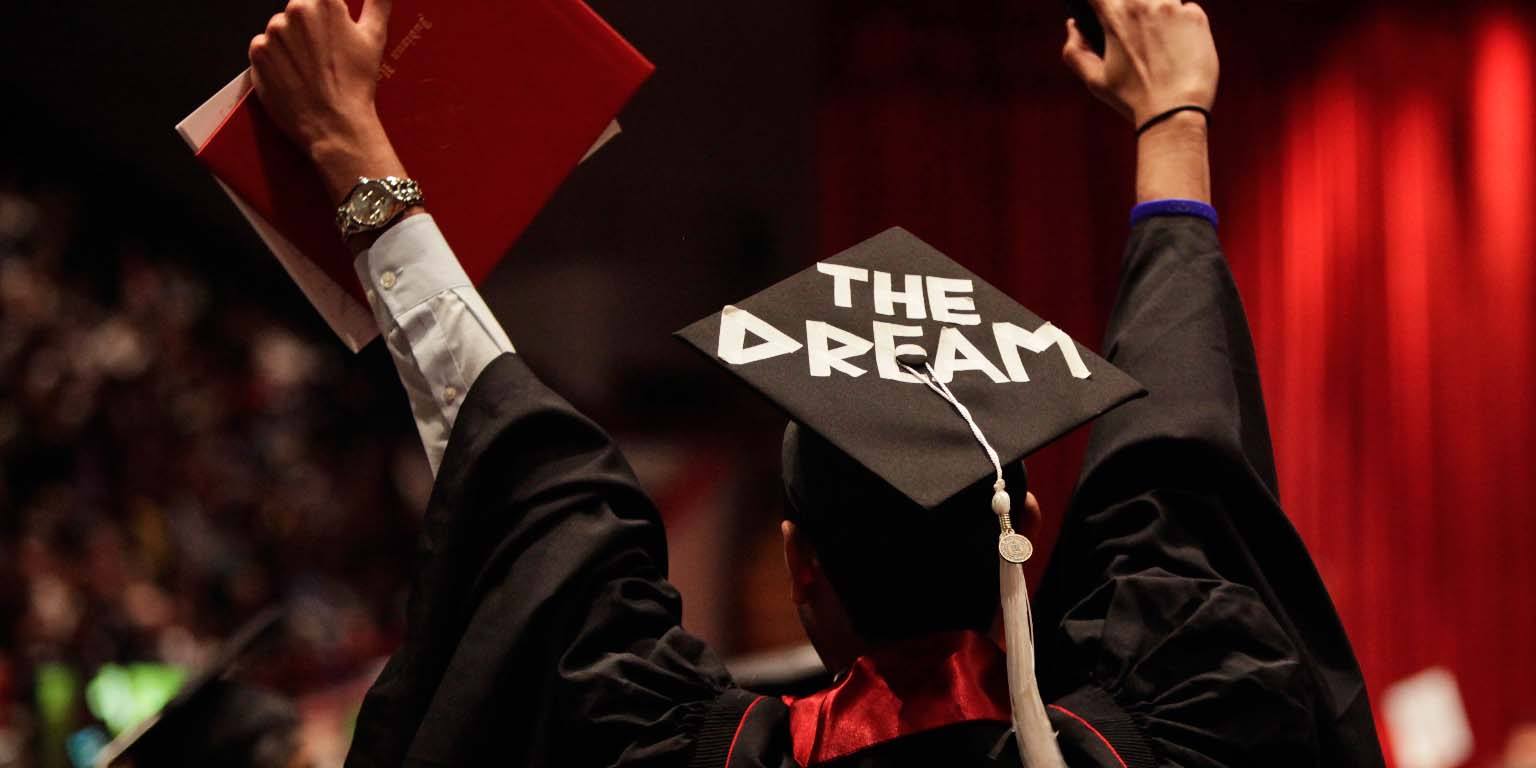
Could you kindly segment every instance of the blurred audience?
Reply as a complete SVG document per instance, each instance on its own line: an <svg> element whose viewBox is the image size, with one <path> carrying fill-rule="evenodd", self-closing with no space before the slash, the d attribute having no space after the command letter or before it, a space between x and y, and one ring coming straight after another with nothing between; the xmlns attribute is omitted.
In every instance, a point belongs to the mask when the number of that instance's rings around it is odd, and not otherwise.
<svg viewBox="0 0 1536 768"><path fill-rule="evenodd" d="M0 766L68 765L60 737L107 719L93 709L85 687L106 666L150 661L191 669L244 618L271 602L287 601L294 616L274 660L260 664L262 683L295 697L352 681L392 646L402 600L400 571L412 562L412 510L420 510L431 479L391 377L369 377L334 347L303 339L286 329L256 295L234 295L162 254L148 252L127 234L108 245L67 194L25 194L0 187ZM81 253L87 229L92 253ZM69 269L86 259L91 270Z"/></svg>

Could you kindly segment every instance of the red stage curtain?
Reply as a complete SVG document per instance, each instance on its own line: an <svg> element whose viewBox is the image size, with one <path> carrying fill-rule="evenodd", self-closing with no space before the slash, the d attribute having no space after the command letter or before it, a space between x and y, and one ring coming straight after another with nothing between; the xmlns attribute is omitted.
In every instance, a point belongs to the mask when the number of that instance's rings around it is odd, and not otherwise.
<svg viewBox="0 0 1536 768"><path fill-rule="evenodd" d="M1245 297L1259 350L1287 511L1308 543L1341 612L1377 701L1388 684L1433 665L1456 673L1473 722L1480 760L1500 753L1512 725L1536 720L1536 475L1531 471L1536 320L1536 15L1529 8L1447 13L1387 8L1366 14L1320 52L1272 53L1287 41L1225 39L1227 88L1218 107L1214 159L1227 249ZM1110 301L1130 197L1131 145L1124 128L1081 95L1037 40L1018 40L1005 3L935 16L876 9L831 13L832 56L818 121L822 253L831 253L893 224L906 226L1082 339L1097 340ZM1030 462L1035 492L1057 514L1075 476L1080 436Z"/></svg>
<svg viewBox="0 0 1536 768"><path fill-rule="evenodd" d="M1536 720L1536 525L1536 482L1528 468L1531 449L1533 260L1536 256L1536 182L1531 19L1492 11L1459 25L1398 15L1371 20L1355 39L1286 89L1282 137L1257 156L1251 178L1270 180L1235 207L1228 242L1252 311L1288 510L1311 547L1349 629L1373 690L1430 666L1448 666L1460 680L1481 756L1497 754L1514 723Z"/></svg>

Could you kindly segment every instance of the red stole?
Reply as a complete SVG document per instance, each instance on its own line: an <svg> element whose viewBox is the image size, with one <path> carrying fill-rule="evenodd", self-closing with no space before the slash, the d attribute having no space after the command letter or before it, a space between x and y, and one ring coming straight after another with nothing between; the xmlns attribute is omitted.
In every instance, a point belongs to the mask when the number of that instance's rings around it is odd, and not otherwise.
<svg viewBox="0 0 1536 768"><path fill-rule="evenodd" d="M887 646L856 661L843 679L830 688L801 699L787 698L794 756L799 765L808 767L838 759L879 744L955 724L981 721L1010 723L1005 654L991 640L977 632L955 632L927 636Z"/></svg>

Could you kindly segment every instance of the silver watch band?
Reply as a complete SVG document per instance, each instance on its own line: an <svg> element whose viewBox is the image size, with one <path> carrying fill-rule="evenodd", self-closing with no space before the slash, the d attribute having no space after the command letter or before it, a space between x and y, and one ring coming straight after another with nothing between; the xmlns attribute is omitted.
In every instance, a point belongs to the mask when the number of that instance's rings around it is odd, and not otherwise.
<svg viewBox="0 0 1536 768"><path fill-rule="evenodd" d="M387 227L407 209L423 203L423 196L419 184L412 179L392 176L379 178L359 177L357 182L337 209L336 224L344 237Z"/></svg>

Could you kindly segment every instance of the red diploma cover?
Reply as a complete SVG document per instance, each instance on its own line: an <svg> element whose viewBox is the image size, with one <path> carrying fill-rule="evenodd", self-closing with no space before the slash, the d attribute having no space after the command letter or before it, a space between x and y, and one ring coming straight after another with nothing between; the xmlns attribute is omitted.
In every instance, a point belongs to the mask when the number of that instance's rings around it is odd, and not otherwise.
<svg viewBox="0 0 1536 768"><path fill-rule="evenodd" d="M590 152L618 131L613 118L654 68L581 0L399 0L394 4L377 95L379 116L407 172L421 184L426 203L473 282L483 280L571 171ZM352 265L353 258L335 227L335 206L309 159L282 134L264 112L244 73L177 127L337 333L355 351L377 334ZM349 0L355 18L362 0Z"/></svg>

